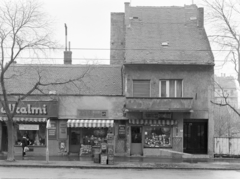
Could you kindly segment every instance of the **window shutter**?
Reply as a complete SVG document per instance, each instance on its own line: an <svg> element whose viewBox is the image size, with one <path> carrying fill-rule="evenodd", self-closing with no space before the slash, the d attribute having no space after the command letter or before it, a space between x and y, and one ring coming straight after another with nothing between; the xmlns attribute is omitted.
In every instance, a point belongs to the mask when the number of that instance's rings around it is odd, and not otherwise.
<svg viewBox="0 0 240 179"><path fill-rule="evenodd" d="M133 97L150 97L150 80L133 80Z"/></svg>

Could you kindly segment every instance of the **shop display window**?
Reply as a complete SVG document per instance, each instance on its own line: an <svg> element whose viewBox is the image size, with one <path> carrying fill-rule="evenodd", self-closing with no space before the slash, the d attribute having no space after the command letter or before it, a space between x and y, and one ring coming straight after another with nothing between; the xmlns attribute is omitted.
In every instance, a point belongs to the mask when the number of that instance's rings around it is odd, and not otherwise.
<svg viewBox="0 0 240 179"><path fill-rule="evenodd" d="M82 131L82 139L80 152L80 156L85 155L93 154L92 153L92 146L100 146L102 142L106 142L107 132L108 134L108 128L84 128Z"/></svg>
<svg viewBox="0 0 240 179"><path fill-rule="evenodd" d="M103 141L106 140L107 132L108 132L108 128L85 128L87 129L83 129L83 145L100 145L101 142L105 142Z"/></svg>
<svg viewBox="0 0 240 179"><path fill-rule="evenodd" d="M23 137L23 135L27 135L26 136L29 140L29 145L32 146L45 146L46 144L46 125L45 123L43 124L35 124L33 125L38 126L38 130L20 130L19 128L19 124L16 128L15 133L15 145L21 146L22 145L21 141Z"/></svg>
<svg viewBox="0 0 240 179"><path fill-rule="evenodd" d="M144 137L144 147L147 148L151 148L168 147L172 147L172 127L166 126L148 126L150 127L145 127Z"/></svg>

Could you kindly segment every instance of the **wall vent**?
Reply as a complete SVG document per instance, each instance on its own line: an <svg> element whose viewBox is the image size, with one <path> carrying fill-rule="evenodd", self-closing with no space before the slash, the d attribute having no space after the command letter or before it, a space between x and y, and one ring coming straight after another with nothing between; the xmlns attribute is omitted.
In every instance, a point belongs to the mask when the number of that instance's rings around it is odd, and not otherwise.
<svg viewBox="0 0 240 179"><path fill-rule="evenodd" d="M197 17L190 17L190 20L197 20Z"/></svg>
<svg viewBox="0 0 240 179"><path fill-rule="evenodd" d="M169 42L162 42L162 46L169 46Z"/></svg>

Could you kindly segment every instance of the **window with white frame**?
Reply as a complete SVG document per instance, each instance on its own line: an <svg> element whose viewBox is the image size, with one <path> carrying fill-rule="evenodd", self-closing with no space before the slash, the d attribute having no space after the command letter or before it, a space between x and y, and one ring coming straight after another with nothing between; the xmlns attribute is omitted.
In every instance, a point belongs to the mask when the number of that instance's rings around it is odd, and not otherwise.
<svg viewBox="0 0 240 179"><path fill-rule="evenodd" d="M133 80L133 97L150 97L150 80Z"/></svg>
<svg viewBox="0 0 240 179"><path fill-rule="evenodd" d="M172 80L160 80L159 83L159 97L182 97L183 95L183 91L182 93L183 89L182 80L178 79L174 79Z"/></svg>

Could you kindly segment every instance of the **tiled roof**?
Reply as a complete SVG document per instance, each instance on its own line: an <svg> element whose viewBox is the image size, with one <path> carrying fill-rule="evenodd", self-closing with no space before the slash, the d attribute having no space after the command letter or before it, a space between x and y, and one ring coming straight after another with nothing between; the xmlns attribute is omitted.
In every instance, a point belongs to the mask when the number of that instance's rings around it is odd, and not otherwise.
<svg viewBox="0 0 240 179"><path fill-rule="evenodd" d="M171 6L173 7L130 7L126 12L128 24L126 24L126 63L152 63L175 64L213 64L214 61L209 42L204 28L199 25L199 19L201 15L199 15L199 10L195 4L191 6L179 7Z"/></svg>
<svg viewBox="0 0 240 179"><path fill-rule="evenodd" d="M7 75L9 78L6 82L7 91L12 94L24 94L30 90L36 82L40 81L45 84L54 83L65 82L71 80L75 81L66 84L58 85L54 85L40 86L40 88L45 94L49 94L49 91L56 91L57 94L82 95L121 95L122 93L121 66L105 65L13 65L8 71ZM35 91L34 94L40 94L40 91Z"/></svg>

